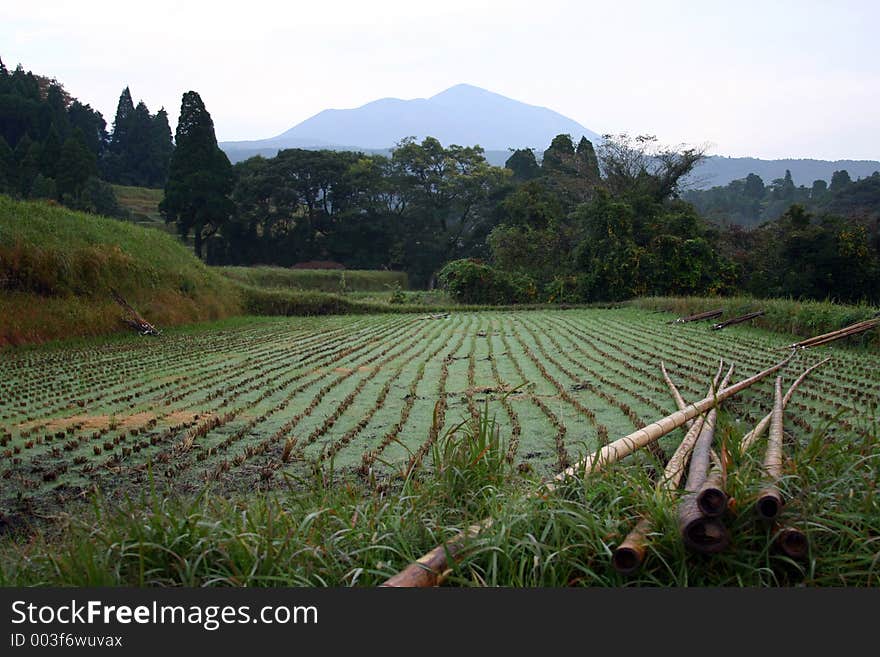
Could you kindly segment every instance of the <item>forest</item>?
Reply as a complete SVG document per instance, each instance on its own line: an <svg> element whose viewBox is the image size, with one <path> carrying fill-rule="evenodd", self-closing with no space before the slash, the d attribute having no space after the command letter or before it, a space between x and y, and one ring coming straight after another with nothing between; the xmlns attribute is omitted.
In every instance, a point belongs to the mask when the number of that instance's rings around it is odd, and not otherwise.
<svg viewBox="0 0 880 657"><path fill-rule="evenodd" d="M17 68L11 72L0 62L0 192L22 199L42 199L85 211L125 218L110 184L163 188L162 215L209 265L290 265L325 260L348 268L404 271L414 287L444 287L458 300L476 303L571 303L620 300L643 295L718 295L746 292L752 295L877 302L880 296L880 175L853 181L845 170L836 172L830 182L816 180L811 188L795 187L790 175L767 184L756 175L708 190L685 189L684 180L705 155L698 149L668 148L652 136L604 135L601 144L558 134L538 159L531 149L513 150L504 167L489 166L479 145L444 145L432 137L401 139L389 157L344 151L287 149L270 158L254 157L233 166L218 145L210 114L196 91L185 92L174 138L164 107L154 114L125 87L110 131L100 112L70 95L59 82Z"/></svg>

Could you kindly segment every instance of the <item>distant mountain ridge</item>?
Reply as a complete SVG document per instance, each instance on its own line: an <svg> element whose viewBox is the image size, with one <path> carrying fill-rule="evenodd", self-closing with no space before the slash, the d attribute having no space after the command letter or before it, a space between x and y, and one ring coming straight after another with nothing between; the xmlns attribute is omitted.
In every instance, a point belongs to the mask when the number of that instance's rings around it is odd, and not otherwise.
<svg viewBox="0 0 880 657"><path fill-rule="evenodd" d="M568 133L577 141L582 135L595 142L600 139L599 135L575 121L547 108L526 104L471 85L459 84L426 99L403 100L394 98L383 98L353 109L326 109L273 138L251 141L224 142L220 144L234 162L258 151L262 154L282 148L325 148L339 150L386 151L406 137L413 136L420 140L427 136L437 137L443 144L479 145L487 151L507 152L507 148L534 148L543 150L557 134Z"/></svg>
<svg viewBox="0 0 880 657"><path fill-rule="evenodd" d="M568 133L576 143L582 135L597 144L602 140L599 135L576 121L547 108L524 103L472 85L458 84L428 98L411 99L383 98L352 109L326 109L275 137L250 141L229 141L219 144L233 163L258 155L273 157L279 150L289 148L347 150L389 155L392 148L403 138L413 136L420 140L427 136L437 137L443 144L481 145L490 164L502 166L513 148L533 148L539 157L556 135ZM791 171L795 184L809 186L817 179L829 181L834 171L845 168L853 179L869 176L880 168L880 162L845 160L831 162L811 159L762 160L755 158L732 158L713 156L704 161L691 177L691 185L699 189L725 184L754 172L768 182L784 176L786 168Z"/></svg>

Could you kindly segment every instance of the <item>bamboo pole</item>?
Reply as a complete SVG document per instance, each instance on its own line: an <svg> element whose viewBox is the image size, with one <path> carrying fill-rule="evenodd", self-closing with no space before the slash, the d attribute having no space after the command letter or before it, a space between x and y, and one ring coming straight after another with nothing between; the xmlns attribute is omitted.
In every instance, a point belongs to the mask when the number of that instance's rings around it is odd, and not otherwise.
<svg viewBox="0 0 880 657"><path fill-rule="evenodd" d="M681 426L688 420L692 419L712 408L720 402L733 396L784 367L794 355L793 351L788 357L767 369L700 401L632 433L605 446L592 455L556 475L553 480L542 486L544 490L553 491L559 482L579 474L586 475L600 470L602 466L612 463ZM446 543L435 548L399 573L388 579L382 586L406 587L411 586L430 586L440 582L448 568L448 556L457 557L467 540L474 537L493 523L488 517ZM434 575L426 578L422 571L428 571Z"/></svg>
<svg viewBox="0 0 880 657"><path fill-rule="evenodd" d="M745 453L748 448L763 435L770 423L771 419L772 413L768 413L752 430L743 437L740 446L740 454ZM783 411L796 390L810 373L831 359L832 358L828 357L810 367L806 370L795 380L786 393L783 399Z"/></svg>
<svg viewBox="0 0 880 657"><path fill-rule="evenodd" d="M636 450L656 440L701 414L713 408L722 402L783 368L791 359L796 352L792 351L787 358L765 370L733 385L722 389L698 402L688 405L684 410L675 412L659 420L613 442L556 475L553 481L558 482L573 476L590 474L629 455ZM554 484L550 482L544 486L552 491Z"/></svg>
<svg viewBox="0 0 880 657"><path fill-rule="evenodd" d="M709 516L703 513L697 502L697 493L706 481L709 464L711 444L714 438L714 434L717 412L714 407L707 416L691 457L689 472L685 488L687 492L681 499L678 509L679 528L684 544L692 550L708 553L719 552L729 544L729 535L726 528L718 517L720 513Z"/></svg>
<svg viewBox="0 0 880 657"><path fill-rule="evenodd" d="M753 312L729 319L723 322L717 323L712 326L712 330L720 330L729 326L739 324L764 315L766 311L759 311Z"/></svg>
<svg viewBox="0 0 880 657"><path fill-rule="evenodd" d="M630 574L639 568L644 561L649 534L653 526L649 518L643 514L639 521L612 554L612 564L617 571L623 574ZM693 421L681 442L667 463L663 477L658 483L656 489L658 493L668 493L678 488L684 469L684 465L700 433L705 418L702 414ZM668 383L679 408L683 410L687 406L680 394L676 395L677 389L672 382L661 362L661 368ZM709 387L707 396L717 389L723 366L723 360Z"/></svg>
<svg viewBox="0 0 880 657"><path fill-rule="evenodd" d="M669 323L685 323L694 321L698 321L706 319L711 319L720 316L725 311L722 309L717 309L684 317L680 317Z"/></svg>
<svg viewBox="0 0 880 657"><path fill-rule="evenodd" d="M790 344L786 348L808 348L812 346L817 346L845 337L866 331L880 325L880 318L873 318L871 319L862 321L840 329L816 336L811 337L802 341Z"/></svg>
<svg viewBox="0 0 880 657"><path fill-rule="evenodd" d="M727 508L729 497L726 491L726 478L727 474L725 464L713 451L711 457L712 464L704 481L696 492L696 503L703 515L709 517L721 517Z"/></svg>
<svg viewBox="0 0 880 657"><path fill-rule="evenodd" d="M771 419L767 450L764 461L764 468L769 482L760 493L756 505L758 515L765 520L773 520L778 515L783 503L778 487L778 481L781 477L782 473L783 412L781 384L781 377L777 377L775 388L775 398L774 407Z"/></svg>

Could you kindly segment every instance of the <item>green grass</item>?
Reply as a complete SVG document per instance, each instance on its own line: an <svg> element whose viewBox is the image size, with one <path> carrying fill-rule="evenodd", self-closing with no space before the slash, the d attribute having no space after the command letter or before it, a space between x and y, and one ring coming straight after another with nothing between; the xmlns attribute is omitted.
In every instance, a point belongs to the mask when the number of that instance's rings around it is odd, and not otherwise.
<svg viewBox="0 0 880 657"><path fill-rule="evenodd" d="M148 222L156 224L165 224L164 220L159 211L159 205L163 199L165 192L161 189L156 189L132 186L112 185L115 194L119 205L130 213L133 221L139 222Z"/></svg>
<svg viewBox="0 0 880 657"><path fill-rule="evenodd" d="M253 267L218 267L217 270L225 276L244 284L261 288L284 288L288 289L329 292L344 294L350 292L383 292L398 286L404 290L408 287L407 276L405 272L363 270L295 269L265 266Z"/></svg>

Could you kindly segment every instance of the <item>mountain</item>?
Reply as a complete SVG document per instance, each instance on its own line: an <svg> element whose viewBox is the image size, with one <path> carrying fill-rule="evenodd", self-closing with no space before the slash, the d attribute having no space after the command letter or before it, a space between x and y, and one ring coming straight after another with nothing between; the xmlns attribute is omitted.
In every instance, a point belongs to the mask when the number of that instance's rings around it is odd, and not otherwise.
<svg viewBox="0 0 880 657"><path fill-rule="evenodd" d="M348 150L387 155L402 138L434 136L444 144L479 145L484 148L487 162L502 167L512 148L533 148L538 159L556 135L569 133L576 142L584 135L596 145L602 140L599 135L573 120L547 108L523 103L472 85L458 84L429 98L405 100L387 97L353 109L326 109L273 138L250 141L230 141L219 144L233 163L258 155L271 158L282 148ZM752 173L760 175L768 185L774 179L784 177L786 169L791 171L795 184L809 186L817 179L830 180L834 171L846 169L853 179L863 178L880 169L880 162L872 161L793 159L769 160L712 156L700 164L689 180L691 187L702 189L723 185Z"/></svg>
<svg viewBox="0 0 880 657"><path fill-rule="evenodd" d="M783 178L786 170L790 171L795 185L810 187L814 181L820 179L830 183L833 172L845 169L853 180L870 177L875 171L880 171L880 161L856 160L844 160L828 161L812 159L790 159L768 160L745 157L736 158L719 156L711 156L697 166L690 178L690 186L700 189L726 185L733 180L745 178L748 174L753 173L761 177L766 185L775 179Z"/></svg>
<svg viewBox="0 0 880 657"><path fill-rule="evenodd" d="M595 143L600 139L598 135L575 121L547 108L529 105L471 85L459 84L426 99L403 100L394 98L379 99L354 109L328 109L317 114L275 137L253 141L224 142L220 145L234 163L256 154L273 155L281 148L322 148L384 152L406 137L413 136L420 140L427 136L437 137L443 144L479 145L492 154L490 161L502 164L509 154L508 148L534 148L543 151L557 134L568 133L576 141L585 136Z"/></svg>

